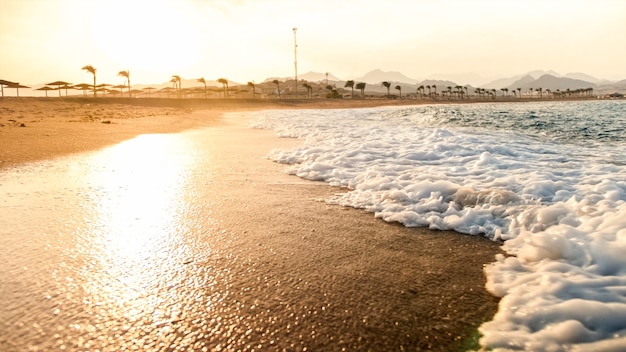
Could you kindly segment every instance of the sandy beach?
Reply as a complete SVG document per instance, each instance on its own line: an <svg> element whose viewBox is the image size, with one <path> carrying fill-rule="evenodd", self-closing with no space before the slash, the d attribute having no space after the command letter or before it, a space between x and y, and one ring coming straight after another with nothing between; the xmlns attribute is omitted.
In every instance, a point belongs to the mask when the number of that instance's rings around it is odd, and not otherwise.
<svg viewBox="0 0 626 352"><path fill-rule="evenodd" d="M298 145L298 140L276 138L273 132L249 129L245 115L223 113L268 109L335 108L354 108L412 103L408 101L371 100L337 101L281 101L227 100L193 101L162 100L5 98L0 100L0 172L22 164L80 152L96 150L145 134L202 130L215 156L215 176L210 186L213 199L205 201L221 204L214 212L223 229L223 238L215 243L224 258L239 258L211 263L232 274L229 290L237 294L237 301L226 300L222 310L247 317L255 332L246 335L248 340L259 344L263 341L274 350L375 351L407 350L454 351L476 348L477 327L496 313L498 300L485 291L483 265L492 262L500 244L481 237L390 224L360 210L325 204L324 199L343 190L320 183L306 181L284 173L284 165L273 163L264 158L270 150ZM207 339L207 346L231 344L234 349L241 342L219 330ZM271 325L274 332L270 338L262 334ZM193 263L191 271L209 263ZM270 313L276 318L272 322L262 319ZM0 347L12 345L0 337ZM255 202L248 201L253 193ZM235 302L243 303L235 309Z"/></svg>

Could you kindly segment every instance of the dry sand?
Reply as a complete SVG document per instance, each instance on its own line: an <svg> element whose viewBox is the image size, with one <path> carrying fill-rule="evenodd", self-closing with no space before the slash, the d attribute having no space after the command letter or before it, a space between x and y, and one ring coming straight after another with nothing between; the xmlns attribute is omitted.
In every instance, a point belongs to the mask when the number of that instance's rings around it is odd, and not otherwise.
<svg viewBox="0 0 626 352"><path fill-rule="evenodd" d="M253 276L240 278L242 287L250 287L249 281L265 275L283 283L277 292L283 296L285 304L273 309L285 309L284 318L279 323L292 327L277 329L276 346L295 350L306 347L310 350L424 350L455 351L467 348L468 339L476 338L476 328L496 312L498 300L485 292L482 265L493 261L500 245L484 238L450 232L411 229L381 221L359 210L328 205L323 202L329 195L343 191L321 183L305 181L282 173L283 166L262 159L273 147L294 145L297 141L276 139L271 132L247 129L244 121L223 117L221 112L281 108L340 108L382 105L389 101L236 101L186 102L163 100L141 101L77 99L8 99L0 100L0 169L64 154L96 149L128 139L139 134L172 132L210 126L214 137L218 167L224 173L215 186L215 196L223 206L218 213L229 234L229 249L248 263L256 264ZM251 302L264 297L254 297L265 290L249 290L242 299ZM326 307L323 315L311 314L311 307ZM317 327L314 336L310 332L310 326ZM255 202L250 202L250 194L255 194Z"/></svg>

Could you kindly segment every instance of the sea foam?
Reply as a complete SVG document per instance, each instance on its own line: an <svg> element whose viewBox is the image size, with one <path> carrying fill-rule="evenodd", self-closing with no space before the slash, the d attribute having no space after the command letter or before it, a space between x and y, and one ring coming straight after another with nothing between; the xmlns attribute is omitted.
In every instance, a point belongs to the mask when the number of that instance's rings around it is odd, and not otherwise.
<svg viewBox="0 0 626 352"><path fill-rule="evenodd" d="M619 102L572 102L568 103L491 104L379 108L351 110L319 110L269 111L256 113L253 127L274 129L279 136L301 138L303 144L292 150L275 150L268 155L271 160L290 165L287 172L307 179L324 181L350 191L332 197L328 202L367 210L385 221L398 222L411 227L423 226L439 230L450 230L502 240L507 256L500 255L485 269L488 291L502 299L497 314L480 328L482 346L496 350L621 350L626 343L626 170L623 149L626 145L626 104Z"/></svg>

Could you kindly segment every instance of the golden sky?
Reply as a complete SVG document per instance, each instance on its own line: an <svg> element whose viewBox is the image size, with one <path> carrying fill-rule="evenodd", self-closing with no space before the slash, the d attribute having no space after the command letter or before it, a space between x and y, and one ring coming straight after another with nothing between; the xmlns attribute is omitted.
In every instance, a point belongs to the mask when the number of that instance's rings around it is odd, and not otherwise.
<svg viewBox="0 0 626 352"><path fill-rule="evenodd" d="M132 83L159 83L168 81L173 74L189 79L204 77L209 80L225 77L234 82L261 81L269 77L294 76L294 34L292 28L297 26L298 72L329 72L342 79L355 78L377 68L388 71L399 71L412 78L421 79L437 74L474 73L486 78L498 78L521 74L534 70L554 70L561 74L583 72L599 78L614 80L626 79L626 0L367 0L65 0L0 0L0 78L31 85L60 80L76 83L91 81L91 75L80 68L89 64L96 68L99 82L122 84L124 79L116 75L121 70L130 70Z"/></svg>

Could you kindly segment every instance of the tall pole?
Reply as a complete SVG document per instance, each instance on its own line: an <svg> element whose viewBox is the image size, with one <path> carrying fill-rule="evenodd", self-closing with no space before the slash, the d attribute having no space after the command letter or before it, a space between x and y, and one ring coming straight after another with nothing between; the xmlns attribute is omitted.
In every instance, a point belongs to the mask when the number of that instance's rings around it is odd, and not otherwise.
<svg viewBox="0 0 626 352"><path fill-rule="evenodd" d="M295 90L294 91L297 97L298 78L297 69L297 45L296 36L297 28L295 27L293 28L294 38L294 59L295 77L295 81L294 86Z"/></svg>

